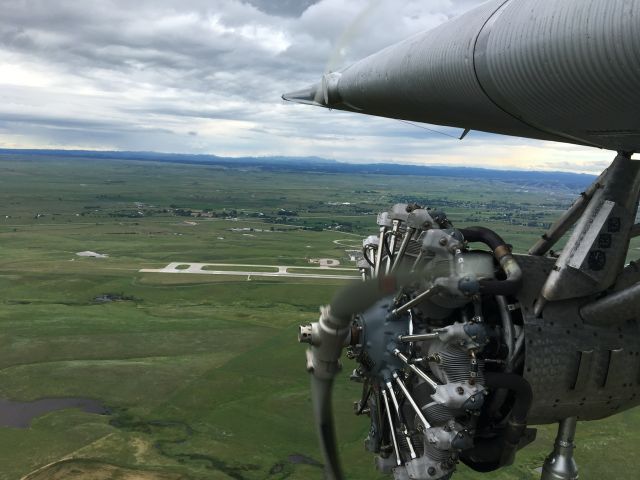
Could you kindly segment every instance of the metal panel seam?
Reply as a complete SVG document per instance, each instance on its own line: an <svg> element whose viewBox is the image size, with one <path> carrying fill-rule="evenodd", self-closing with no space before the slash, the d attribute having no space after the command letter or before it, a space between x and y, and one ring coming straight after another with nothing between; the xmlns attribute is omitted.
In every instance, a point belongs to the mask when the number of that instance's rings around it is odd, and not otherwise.
<svg viewBox="0 0 640 480"><path fill-rule="evenodd" d="M546 129L528 121L522 117L514 113L497 101L490 95L480 79L478 71L478 66L477 57L484 54L486 59L486 49L492 25L494 24L511 1L512 0L505 0L488 18L479 30L475 40L472 54L473 70L476 81L480 89L489 101L502 111L519 122L531 128L540 132L567 140L571 143L577 143L598 148L602 148L602 146L589 142L583 139L552 130ZM484 52L481 46L484 40Z"/></svg>

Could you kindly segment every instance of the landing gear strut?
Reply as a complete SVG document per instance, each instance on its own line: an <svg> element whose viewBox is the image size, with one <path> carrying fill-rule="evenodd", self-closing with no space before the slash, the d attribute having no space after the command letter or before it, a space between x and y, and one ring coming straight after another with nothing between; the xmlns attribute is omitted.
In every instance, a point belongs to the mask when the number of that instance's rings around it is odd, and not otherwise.
<svg viewBox="0 0 640 480"><path fill-rule="evenodd" d="M541 480L578 480L578 469L573 457L573 452L575 447L574 440L576 429L577 417L570 417L563 420L559 423L558 433L556 438L553 452L546 458L542 471Z"/></svg>

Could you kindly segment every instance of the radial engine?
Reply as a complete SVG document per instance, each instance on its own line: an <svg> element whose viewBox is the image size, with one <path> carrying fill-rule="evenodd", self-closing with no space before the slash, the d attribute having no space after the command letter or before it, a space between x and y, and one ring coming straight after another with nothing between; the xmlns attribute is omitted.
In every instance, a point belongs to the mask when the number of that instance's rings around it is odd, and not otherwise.
<svg viewBox="0 0 640 480"><path fill-rule="evenodd" d="M583 298L547 303L540 314L541 292L558 259L552 256L514 255L510 246L496 233L485 227L455 228L444 213L412 204L398 204L378 216L379 235L365 238L359 266L363 281L340 290L329 306L322 308L319 322L300 327L299 340L310 344L306 367L312 372L313 398L329 478L340 478L330 401L331 383L341 364L337 360L343 348L355 365L349 378L363 386L361 399L354 404L355 414L369 417L370 427L364 443L366 450L374 454L377 468L397 480L418 479L433 480L450 479L460 461L479 472L492 471L513 463L516 452L534 440L537 431L527 425L562 422L556 448L546 465L551 479L577 479L577 473L572 456L575 421L602 418L640 403L639 358L640 331L631 309L628 320L617 323L615 327L583 319L594 305ZM637 266L631 263L621 274L615 287L625 294L640 278ZM552 476L552 469L561 464L561 476Z"/></svg>

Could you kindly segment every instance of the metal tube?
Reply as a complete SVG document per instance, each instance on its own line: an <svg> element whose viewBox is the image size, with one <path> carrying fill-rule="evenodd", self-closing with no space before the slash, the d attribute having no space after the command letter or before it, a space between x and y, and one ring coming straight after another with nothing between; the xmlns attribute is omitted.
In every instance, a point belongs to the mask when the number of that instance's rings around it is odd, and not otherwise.
<svg viewBox="0 0 640 480"><path fill-rule="evenodd" d="M525 335L525 331L523 327L515 343L514 358L515 359L516 357L520 352L524 344Z"/></svg>
<svg viewBox="0 0 640 480"><path fill-rule="evenodd" d="M409 362L408 358L404 355L396 348L393 353L397 357L415 373L427 383L428 383L430 387L434 390L439 386L438 383L431 379L428 375L411 363Z"/></svg>
<svg viewBox="0 0 640 480"><path fill-rule="evenodd" d="M425 334L401 335L397 337L400 342L406 343L420 341L424 341L437 339L439 335L438 333L429 333Z"/></svg>
<svg viewBox="0 0 640 480"><path fill-rule="evenodd" d="M414 459L416 458L416 454L410 437L401 411L391 381L385 382L388 391L391 397L397 416L401 423L403 433L409 449L411 458Z"/></svg>
<svg viewBox="0 0 640 480"><path fill-rule="evenodd" d="M387 419L389 423L390 430L394 449L396 457L396 462L398 466L401 466L402 464L395 434L395 431L390 409L387 395L386 390L382 389L382 394L384 401L386 409L387 415Z"/></svg>
<svg viewBox="0 0 640 480"><path fill-rule="evenodd" d="M510 311L509 312L507 301L504 296L496 296L496 301L499 307L503 330L504 339L508 349L508 354L507 358L506 371L511 373L513 366L513 361L515 354L515 331Z"/></svg>
<svg viewBox="0 0 640 480"><path fill-rule="evenodd" d="M500 309L501 317L503 326L505 343L508 345L508 353L505 365L505 372L509 373L513 372L515 359L523 344L524 340L524 327L517 338L515 338L515 330L510 311L505 297L497 295L496 299ZM504 402L509 391L505 389L498 389L494 394L489 408L489 412L496 412Z"/></svg>
<svg viewBox="0 0 640 480"><path fill-rule="evenodd" d="M605 170L573 204L553 225L529 251L529 255L540 256L545 255L565 233L573 226L584 211L595 193L602 185L608 170Z"/></svg>
<svg viewBox="0 0 640 480"><path fill-rule="evenodd" d="M394 372L393 377L398 385L402 391L405 397L410 404L424 426L426 430L432 427L431 426L424 416L424 415L410 394L404 383L397 373Z"/></svg>
<svg viewBox="0 0 640 480"><path fill-rule="evenodd" d="M412 312L410 310L409 315L408 335L413 335L414 327L414 320Z"/></svg>
<svg viewBox="0 0 640 480"><path fill-rule="evenodd" d="M423 251L421 250L415 260L410 271L413 272L415 271L418 265L422 259L423 255Z"/></svg>
<svg viewBox="0 0 640 480"><path fill-rule="evenodd" d="M405 312L414 306L420 303L431 296L436 293L438 289L434 286L424 291L413 299L409 301L403 305L393 310L390 314L391 318L397 316Z"/></svg>
<svg viewBox="0 0 640 480"><path fill-rule="evenodd" d="M386 231L386 226L380 227L379 241L377 253L375 261L374 272L375 276L379 275L382 258L384 254L384 242Z"/></svg>
<svg viewBox="0 0 640 480"><path fill-rule="evenodd" d="M416 229L414 228L408 228L405 233L405 235L395 259L392 267L390 271L393 272L398 268L399 264L405 253L411 238L414 234Z"/></svg>
<svg viewBox="0 0 640 480"><path fill-rule="evenodd" d="M399 229L400 222L397 220L393 220L393 225L391 233L391 238L389 244L389 249L385 272L387 275L390 271L393 260L393 257L397 239L397 233Z"/></svg>
<svg viewBox="0 0 640 480"><path fill-rule="evenodd" d="M574 440L577 423L577 417L570 417L560 421L553 452L545 461L542 471L541 480L578 480L578 469L573 457L573 452L575 447Z"/></svg>

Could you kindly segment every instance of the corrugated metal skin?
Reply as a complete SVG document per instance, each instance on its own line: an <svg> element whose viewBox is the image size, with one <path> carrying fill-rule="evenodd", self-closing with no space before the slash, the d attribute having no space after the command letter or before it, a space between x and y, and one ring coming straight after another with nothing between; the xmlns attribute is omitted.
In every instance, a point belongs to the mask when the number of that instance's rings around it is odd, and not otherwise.
<svg viewBox="0 0 640 480"><path fill-rule="evenodd" d="M611 149L634 151L640 150L640 0L510 0L481 34L485 38L486 48L475 52L476 68L480 84L493 101L503 109L533 126L550 132Z"/></svg>
<svg viewBox="0 0 640 480"><path fill-rule="evenodd" d="M331 95L337 102L326 106L368 114L526 137L586 144L621 151L640 151L640 0L492 0L454 20L381 51L345 69Z"/></svg>
<svg viewBox="0 0 640 480"><path fill-rule="evenodd" d="M484 24L505 0L493 0L462 16L425 33L419 34L356 63L342 72L338 87L339 95L344 102L344 109L380 116L418 121L537 138L553 139L553 137L526 125L496 106L486 95L478 84L474 68L473 55L476 39Z"/></svg>

